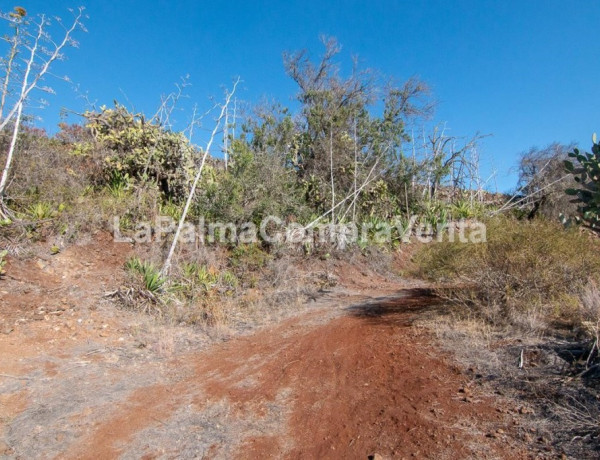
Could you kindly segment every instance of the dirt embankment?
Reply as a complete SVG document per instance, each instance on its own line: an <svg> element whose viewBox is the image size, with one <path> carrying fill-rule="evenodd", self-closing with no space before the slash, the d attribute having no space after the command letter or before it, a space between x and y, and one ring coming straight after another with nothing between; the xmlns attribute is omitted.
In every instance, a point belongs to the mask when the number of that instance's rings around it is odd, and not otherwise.
<svg viewBox="0 0 600 460"><path fill-rule="evenodd" d="M7 326L23 317L23 322L0 336L0 424L0 451L9 458L362 458L377 453L386 458L528 458L526 449L517 439L520 415L505 410L504 403L472 387L458 368L438 351L428 331L412 327L411 322L432 300L423 290L395 290L387 284L385 297L377 298L373 291L338 291L337 295L319 300L309 311L245 336L219 336L217 340L200 340L188 332L174 338L159 331L155 342L140 339L146 323L132 314L96 306L104 289L109 289L126 250L105 242L100 252L91 247L76 250L76 259L67 254L42 267L25 264L20 271L12 266L11 292L4 290L1 312ZM84 310L69 303L84 295L90 305ZM187 342L185 350L177 346L177 340ZM28 315L43 319L27 321Z"/></svg>

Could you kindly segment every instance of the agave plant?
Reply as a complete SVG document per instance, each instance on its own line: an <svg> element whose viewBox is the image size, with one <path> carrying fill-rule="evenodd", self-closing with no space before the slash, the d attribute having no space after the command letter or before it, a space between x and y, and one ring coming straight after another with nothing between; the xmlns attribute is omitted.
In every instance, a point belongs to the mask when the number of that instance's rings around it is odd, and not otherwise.
<svg viewBox="0 0 600 460"><path fill-rule="evenodd" d="M6 262L5 257L7 256L8 252L7 250L3 250L1 251L0 252L0 278L2 278L5 273L6 273L4 267L6 266Z"/></svg>
<svg viewBox="0 0 600 460"><path fill-rule="evenodd" d="M56 216L57 212L50 203L40 201L30 206L27 210L28 216L36 220L43 220L52 218Z"/></svg>
<svg viewBox="0 0 600 460"><path fill-rule="evenodd" d="M111 174L107 184L107 188L110 193L113 197L118 199L124 197L129 189L131 181L127 173L122 173L118 171L113 171Z"/></svg>
<svg viewBox="0 0 600 460"><path fill-rule="evenodd" d="M167 279L159 272L161 271L151 263L146 261L141 261L139 258L135 257L128 260L124 266L129 270L138 273L141 277L142 284L146 290L154 294L162 292Z"/></svg>
<svg viewBox="0 0 600 460"><path fill-rule="evenodd" d="M211 290L216 284L218 280L218 278L214 270L214 269L209 268L205 266L207 265L203 265L199 267L196 278L199 284L203 289L203 290L207 292Z"/></svg>
<svg viewBox="0 0 600 460"><path fill-rule="evenodd" d="M467 219L472 218L476 216L477 212L472 202L463 199L459 200L452 204L451 211L452 217L459 219Z"/></svg>
<svg viewBox="0 0 600 460"><path fill-rule="evenodd" d="M421 222L430 226L433 233L437 233L439 230L444 228L448 224L450 215L448 208L442 203L437 202L431 202L426 204L424 212L422 216Z"/></svg>
<svg viewBox="0 0 600 460"><path fill-rule="evenodd" d="M195 262L186 262L182 264L181 268L182 274L185 279L189 281L193 281L197 275L197 274L199 270L199 265Z"/></svg>
<svg viewBox="0 0 600 460"><path fill-rule="evenodd" d="M235 274L228 270L226 270L221 273L220 280L220 282L224 285L229 289L235 289L238 285L238 279L235 275Z"/></svg>
<svg viewBox="0 0 600 460"><path fill-rule="evenodd" d="M171 200L167 200L167 201L159 204L159 214L163 216L167 216L172 218L177 221L181 218L181 213L182 215L183 210L182 206L175 203Z"/></svg>

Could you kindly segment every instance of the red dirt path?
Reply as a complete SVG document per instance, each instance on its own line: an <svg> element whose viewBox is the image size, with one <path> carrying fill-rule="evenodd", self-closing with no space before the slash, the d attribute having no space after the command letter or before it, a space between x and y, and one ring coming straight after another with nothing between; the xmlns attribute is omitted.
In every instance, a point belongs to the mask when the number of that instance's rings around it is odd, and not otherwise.
<svg viewBox="0 0 600 460"><path fill-rule="evenodd" d="M375 299L365 290L354 291L354 297L331 299L309 312L265 328L256 333L172 356L138 355L137 343L127 333L131 316L121 312L108 317L105 309L80 312L75 306L61 315L27 323L0 335L0 412L0 453L10 458L300 458L363 459L376 452L386 458L528 458L526 448L515 439L519 415L507 415L500 401L473 389L449 357L441 355L430 332L412 327L410 321L433 302L422 290L401 290L391 297L389 284L386 297ZM49 305L46 312L85 296L91 306L111 284L112 275L127 252L105 241L99 251L89 247L67 251L36 270L33 264L12 264L11 275L22 280L5 284L1 311L6 321L33 314L43 298ZM98 265L104 286L94 282L94 265ZM79 290L67 290L74 276L78 280ZM60 291L63 298L47 294L52 289ZM28 286L23 277L36 286Z"/></svg>
<svg viewBox="0 0 600 460"><path fill-rule="evenodd" d="M410 328L411 312L428 302L418 291L418 298L382 301L353 308L343 316L331 319L323 318L323 312L293 319L254 335L212 347L204 352L181 357L171 365L186 368L185 376L170 383L141 388L116 407L110 417L65 452L67 458L109 458L142 454L147 458L174 458L193 449L196 425L178 430L176 439L172 438L173 427L182 425L192 411L202 418L214 403L228 406L226 423L236 425L235 432L223 440L213 435L209 448L196 452L206 458L364 458L376 452L386 458L526 458L525 452L508 440L514 421L501 413L489 397L473 397L459 371L438 356L427 335ZM184 408L188 412L185 417L175 415Z"/></svg>

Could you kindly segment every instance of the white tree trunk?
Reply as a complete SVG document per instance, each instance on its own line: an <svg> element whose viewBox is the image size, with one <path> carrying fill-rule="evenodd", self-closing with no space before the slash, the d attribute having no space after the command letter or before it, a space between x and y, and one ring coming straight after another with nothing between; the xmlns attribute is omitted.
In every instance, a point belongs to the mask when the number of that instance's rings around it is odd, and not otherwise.
<svg viewBox="0 0 600 460"><path fill-rule="evenodd" d="M335 195L334 179L333 162L333 129L330 129L330 167L331 187L331 191L332 195L331 204L332 223L335 224Z"/></svg>
<svg viewBox="0 0 600 460"><path fill-rule="evenodd" d="M20 104L18 108L12 136L4 169L3 169L1 178L0 179L0 200L2 200L6 187L8 181L8 177L10 169L13 159L17 141L18 137L18 134L22 116L23 104Z"/></svg>
<svg viewBox="0 0 600 460"><path fill-rule="evenodd" d="M203 154L200 166L194 180L179 221L177 229L166 259L161 270L162 276L167 275L170 269L174 253L183 227L188 213L191 206L196 189L202 174L203 169L215 136L228 107L228 105L240 80L239 77L234 84L232 92L227 94L225 102L221 109L220 115L217 120L206 148Z"/></svg>

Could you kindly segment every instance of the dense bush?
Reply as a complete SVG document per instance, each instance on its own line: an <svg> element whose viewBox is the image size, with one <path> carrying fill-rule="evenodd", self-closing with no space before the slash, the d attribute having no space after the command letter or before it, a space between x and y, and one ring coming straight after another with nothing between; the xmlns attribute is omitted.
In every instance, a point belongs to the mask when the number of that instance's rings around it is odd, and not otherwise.
<svg viewBox="0 0 600 460"><path fill-rule="evenodd" d="M443 242L423 248L417 258L420 274L438 282L462 283L464 288L452 290L449 295L452 300L461 301L471 305L486 318L495 323L525 323L533 317L546 321L562 317L575 322L580 304L580 295L591 280L600 278L600 248L590 237L574 229L565 230L558 224L541 221L516 221L505 218L496 218L487 223L487 243L480 244Z"/></svg>
<svg viewBox="0 0 600 460"><path fill-rule="evenodd" d="M157 184L166 199L179 200L183 199L188 191L194 171L194 162L195 150L183 134L167 130L152 121L146 120L143 115L130 113L126 108L117 104L114 109L102 108L100 112L87 112L83 115L87 121L86 126L100 145L105 148L103 155L102 180L106 183L131 180L139 182L151 181Z"/></svg>
<svg viewBox="0 0 600 460"><path fill-rule="evenodd" d="M207 168L203 173L202 182L195 198L194 214L204 216L208 219L237 223L248 222L259 223L261 219L269 215L285 217L292 215L300 217L310 214L308 207L294 173L265 152L252 151L243 143L235 141L228 171L219 165Z"/></svg>

